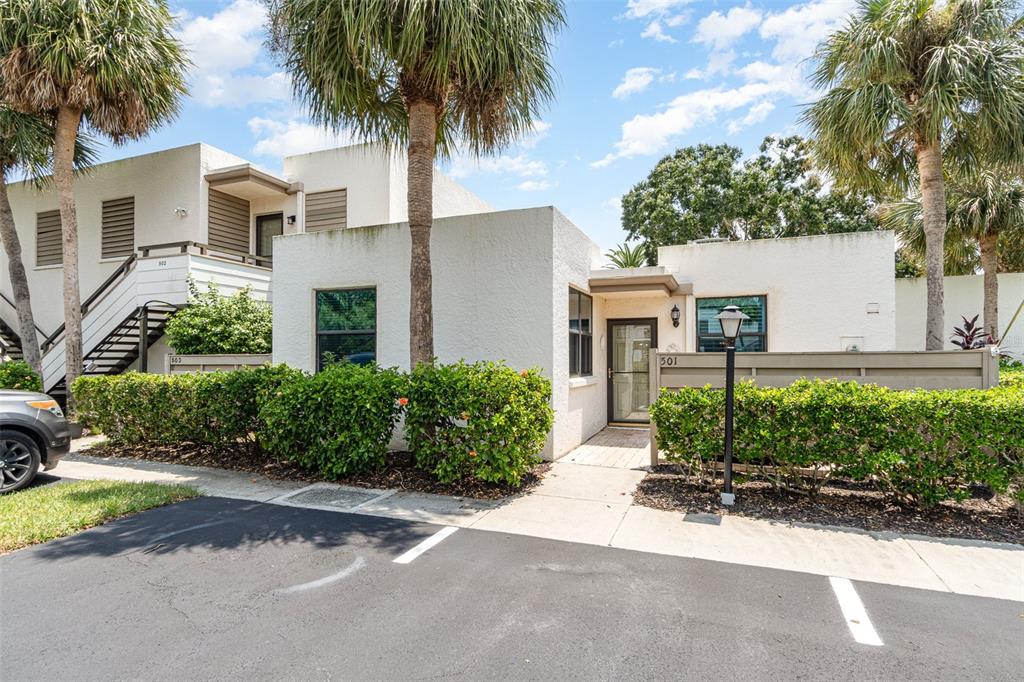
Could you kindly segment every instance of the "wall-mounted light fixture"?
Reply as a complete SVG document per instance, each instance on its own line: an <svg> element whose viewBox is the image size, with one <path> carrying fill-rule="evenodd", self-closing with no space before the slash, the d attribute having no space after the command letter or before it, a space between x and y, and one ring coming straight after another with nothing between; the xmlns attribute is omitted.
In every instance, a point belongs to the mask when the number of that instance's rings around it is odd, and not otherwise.
<svg viewBox="0 0 1024 682"><path fill-rule="evenodd" d="M178 206L174 209L174 213L180 218L184 218L189 215L189 211L187 208Z"/></svg>
<svg viewBox="0 0 1024 682"><path fill-rule="evenodd" d="M671 310L670 315L672 321L673 327L678 327L680 323L681 312L678 305L673 305Z"/></svg>
<svg viewBox="0 0 1024 682"><path fill-rule="evenodd" d="M296 216L294 215L290 215L286 217L287 224L291 225L295 224L296 220Z"/></svg>

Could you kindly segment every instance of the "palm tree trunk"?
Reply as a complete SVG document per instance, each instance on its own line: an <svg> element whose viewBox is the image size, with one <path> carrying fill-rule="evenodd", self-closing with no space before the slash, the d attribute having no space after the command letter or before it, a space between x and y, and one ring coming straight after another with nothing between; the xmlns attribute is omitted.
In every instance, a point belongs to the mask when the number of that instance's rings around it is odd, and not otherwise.
<svg viewBox="0 0 1024 682"><path fill-rule="evenodd" d="M82 316L80 299L77 218L73 185L73 161L77 134L82 114L81 110L62 106L58 111L55 134L53 175L58 194L62 231L64 312L65 318L65 344L67 403L69 412L74 415L74 402L71 386L76 378L81 375L83 366Z"/></svg>
<svg viewBox="0 0 1024 682"><path fill-rule="evenodd" d="M925 350L942 350L944 346L944 243L947 215L941 151L938 140L927 144L920 141L915 146L920 177L925 238L925 250L927 299Z"/></svg>
<svg viewBox="0 0 1024 682"><path fill-rule="evenodd" d="M410 289L410 370L419 364L433 362L432 272L431 267L430 241L432 222L432 201L433 173L437 128L437 108L432 102L421 100L409 103L408 186L407 190L408 216L411 238Z"/></svg>
<svg viewBox="0 0 1024 682"><path fill-rule="evenodd" d="M985 233L980 240L980 258L983 271L983 314L984 330L995 339L999 340L998 309L998 256L997 252L998 234Z"/></svg>
<svg viewBox="0 0 1024 682"><path fill-rule="evenodd" d="M24 359L36 373L42 376L41 358L38 340L36 335L26 271L24 267L20 242L17 232L9 199L6 182L3 176L5 169L0 168L0 242L8 256L8 264L17 316L21 347Z"/></svg>

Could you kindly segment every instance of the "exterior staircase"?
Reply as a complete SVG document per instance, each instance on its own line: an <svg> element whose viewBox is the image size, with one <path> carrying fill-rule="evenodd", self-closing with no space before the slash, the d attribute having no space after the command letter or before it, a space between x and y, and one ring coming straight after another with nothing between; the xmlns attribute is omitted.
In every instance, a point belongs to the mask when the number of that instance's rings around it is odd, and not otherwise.
<svg viewBox="0 0 1024 682"><path fill-rule="evenodd" d="M20 343L20 338L14 330L0 317L0 359L19 360L23 359L22 349Z"/></svg>
<svg viewBox="0 0 1024 682"><path fill-rule="evenodd" d="M82 302L83 375L117 374L134 368L144 372L148 369L146 351L163 336L168 319L178 309L188 303L188 278L192 279L202 291L212 281L223 295L230 295L247 286L252 288L253 297L269 299L271 274L268 259L193 242L178 242L138 248L138 253L127 258ZM44 391L59 399L66 397L65 331L63 323L52 333L41 342ZM11 359L21 356L21 348L11 322L16 318L12 303L0 316L0 344Z"/></svg>

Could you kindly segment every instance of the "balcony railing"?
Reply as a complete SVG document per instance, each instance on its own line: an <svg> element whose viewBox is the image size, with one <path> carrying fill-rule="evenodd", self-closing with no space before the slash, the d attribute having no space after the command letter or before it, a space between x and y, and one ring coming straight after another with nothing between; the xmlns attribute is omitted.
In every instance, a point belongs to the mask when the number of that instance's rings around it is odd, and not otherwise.
<svg viewBox="0 0 1024 682"><path fill-rule="evenodd" d="M181 254L192 253L205 256L222 257L249 265L271 269L272 263L272 256L262 256L245 252L192 241L180 241L139 247L138 250L142 257L149 257L153 251L176 250Z"/></svg>

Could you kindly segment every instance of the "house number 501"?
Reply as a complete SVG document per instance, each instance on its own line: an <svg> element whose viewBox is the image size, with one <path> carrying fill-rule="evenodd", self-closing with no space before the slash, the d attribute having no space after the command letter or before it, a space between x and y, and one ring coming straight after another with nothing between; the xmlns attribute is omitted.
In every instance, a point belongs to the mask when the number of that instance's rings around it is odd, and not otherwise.
<svg viewBox="0 0 1024 682"><path fill-rule="evenodd" d="M677 366L677 358L672 356L660 356L659 359L659 366Z"/></svg>

